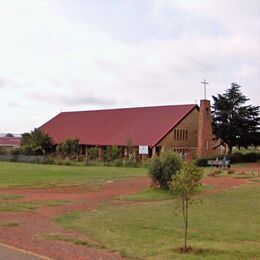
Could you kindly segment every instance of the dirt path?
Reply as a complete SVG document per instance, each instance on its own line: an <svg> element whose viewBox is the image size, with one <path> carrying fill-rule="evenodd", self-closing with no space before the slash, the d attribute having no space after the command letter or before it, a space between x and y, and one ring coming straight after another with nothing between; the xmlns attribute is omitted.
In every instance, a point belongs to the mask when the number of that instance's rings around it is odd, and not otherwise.
<svg viewBox="0 0 260 260"><path fill-rule="evenodd" d="M11 194L20 194L26 196L16 201L49 200L57 200L55 199L69 200L71 203L62 206L52 207L42 207L36 210L25 212L4 212L0 213L0 217L1 221L5 221L18 223L17 227L0 227L0 242L7 244L56 259L121 259L118 253L108 252L107 250L77 245L70 242L44 239L43 235L48 235L52 234L69 237L74 239L85 240L90 239L76 232L65 231L53 222L52 218L58 215L77 210L81 211L94 209L98 204L112 201L116 196L135 193L149 186L149 179L146 177L130 180L116 181L105 185L103 189L95 192L85 192L81 188L71 187L73 188L49 189L0 189L0 193Z"/></svg>
<svg viewBox="0 0 260 260"><path fill-rule="evenodd" d="M248 181L244 179L235 179L232 177L226 176L223 176L219 177L213 177L203 178L201 181L202 185L211 185L214 187L208 191L204 192L207 193L213 193L223 191L223 190L231 188L242 185L247 185L248 183Z"/></svg>
<svg viewBox="0 0 260 260"><path fill-rule="evenodd" d="M69 242L45 239L43 235L58 235L80 240L89 240L89 238L79 233L72 231L66 231L52 221L55 216L73 211L84 211L94 209L101 203L113 203L116 196L135 193L149 187L150 181L148 177L143 177L130 180L125 180L108 183L99 191L91 192L86 191L81 187L52 188L50 189L0 189L0 194L17 194L24 195L24 197L15 201L61 200L67 200L71 202L62 206L50 207L41 207L35 210L24 212L0 212L0 220L18 223L17 227L4 227L0 225L0 242L55 259L77 259L81 260L92 259L121 259L120 255L114 252L110 252L104 249L99 249L95 247L88 247L79 245ZM202 180L202 184L209 184L215 186L209 192L216 192L236 186L249 184L245 179L235 179L228 176L226 177L209 177ZM119 205L126 202L114 203Z"/></svg>

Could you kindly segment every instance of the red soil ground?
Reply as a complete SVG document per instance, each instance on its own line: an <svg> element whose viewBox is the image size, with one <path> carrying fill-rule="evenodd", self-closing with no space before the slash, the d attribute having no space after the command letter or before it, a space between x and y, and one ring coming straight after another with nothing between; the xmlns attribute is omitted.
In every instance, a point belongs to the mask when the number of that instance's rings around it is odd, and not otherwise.
<svg viewBox="0 0 260 260"><path fill-rule="evenodd" d="M93 248L74 244L69 242L54 240L48 240L43 237L45 235L58 235L83 240L89 240L89 238L77 232L64 230L53 222L52 218L64 213L74 211L85 211L94 209L101 203L105 203L122 204L127 202L115 202L115 197L120 195L131 194L135 193L149 187L150 181L148 177L143 177L129 180L117 181L105 185L101 190L93 192L88 192L79 187L54 188L48 189L0 189L0 194L20 194L25 196L17 201L58 200L67 200L71 202L62 206L50 207L41 207L35 210L24 212L0 212L0 221L15 222L19 225L15 227L6 227L0 226L0 242L30 251L39 254L55 259L121 259L120 255L116 252L110 252L104 249ZM209 184L215 186L209 192L216 192L239 185L245 185L249 182L244 179L236 179L228 176L226 177L209 177L202 180L202 184Z"/></svg>

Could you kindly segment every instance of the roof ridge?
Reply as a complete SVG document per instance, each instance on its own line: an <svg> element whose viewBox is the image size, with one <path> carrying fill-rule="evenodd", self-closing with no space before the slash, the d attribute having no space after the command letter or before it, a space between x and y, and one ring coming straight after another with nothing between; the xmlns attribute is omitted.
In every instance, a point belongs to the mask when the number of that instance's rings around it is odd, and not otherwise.
<svg viewBox="0 0 260 260"><path fill-rule="evenodd" d="M88 112L105 111L123 110L136 109L143 109L156 108L169 107L186 106L196 106L196 104L178 104L176 105L166 105L150 106L135 107L131 107L115 108L100 109L86 110L67 111L60 112L59 114L68 113L75 113Z"/></svg>

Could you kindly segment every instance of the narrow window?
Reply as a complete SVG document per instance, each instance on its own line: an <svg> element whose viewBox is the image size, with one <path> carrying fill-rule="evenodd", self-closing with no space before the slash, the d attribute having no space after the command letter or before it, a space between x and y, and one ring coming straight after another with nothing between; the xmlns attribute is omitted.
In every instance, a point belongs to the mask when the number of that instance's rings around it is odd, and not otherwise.
<svg viewBox="0 0 260 260"><path fill-rule="evenodd" d="M209 115L209 107L208 109L207 107L205 111L207 116Z"/></svg>
<svg viewBox="0 0 260 260"><path fill-rule="evenodd" d="M177 129L177 142L179 139L179 129Z"/></svg>
<svg viewBox="0 0 260 260"><path fill-rule="evenodd" d="M206 151L210 150L209 149L209 143L210 142L206 141Z"/></svg>

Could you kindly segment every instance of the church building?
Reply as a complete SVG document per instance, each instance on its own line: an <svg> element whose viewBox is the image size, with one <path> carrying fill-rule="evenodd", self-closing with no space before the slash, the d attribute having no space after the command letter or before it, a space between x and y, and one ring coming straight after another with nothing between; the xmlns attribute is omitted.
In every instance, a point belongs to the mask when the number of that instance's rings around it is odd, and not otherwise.
<svg viewBox="0 0 260 260"><path fill-rule="evenodd" d="M62 112L40 127L40 129L49 134L52 138L55 146L68 138L78 138L81 148L81 154L88 155L88 150L92 147L98 147L100 160L102 157L102 152L108 147L114 145L121 147L124 151L130 144L133 148L135 158L151 157L164 151L175 151L191 158L204 157L208 157L213 155L212 140L212 132L210 102L209 100L201 100L200 107L195 104L146 107L140 107L100 110L68 112ZM147 155L140 155L140 147L147 147Z"/></svg>

